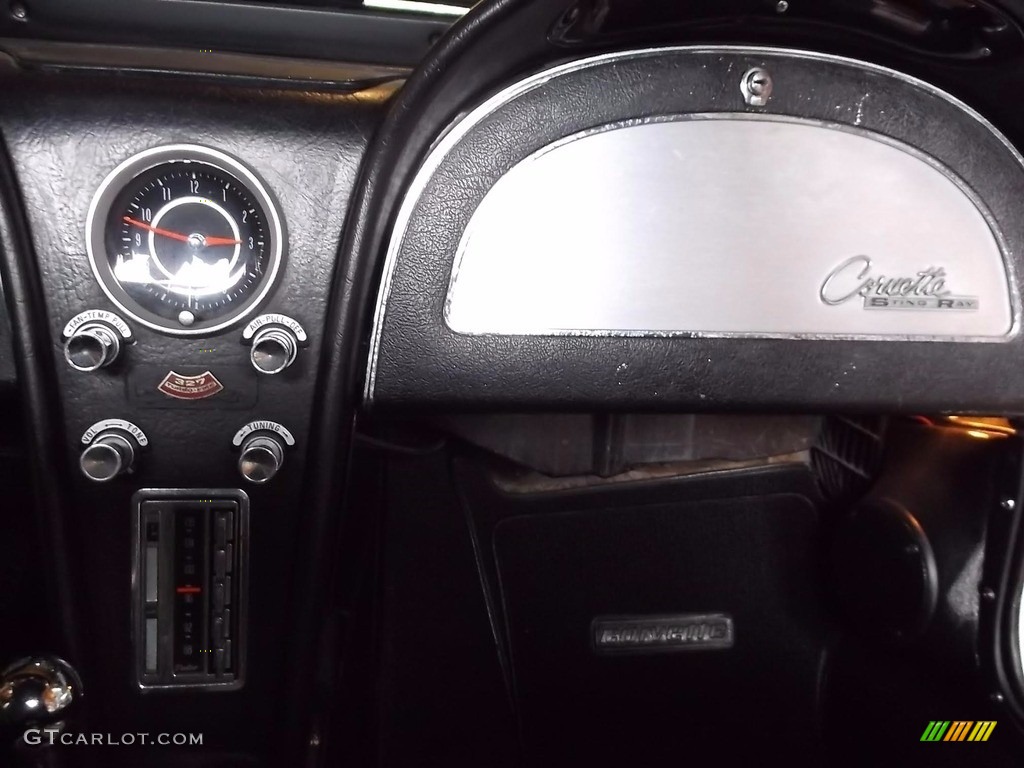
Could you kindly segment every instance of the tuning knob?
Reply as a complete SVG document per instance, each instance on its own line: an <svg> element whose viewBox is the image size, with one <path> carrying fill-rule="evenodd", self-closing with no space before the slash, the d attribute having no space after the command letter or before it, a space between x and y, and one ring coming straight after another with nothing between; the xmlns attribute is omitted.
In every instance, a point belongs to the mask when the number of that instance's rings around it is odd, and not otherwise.
<svg viewBox="0 0 1024 768"><path fill-rule="evenodd" d="M250 355L251 362L257 371L261 373L271 375L279 373L292 364L296 358L298 347L298 341L294 333L285 327L265 327L254 334Z"/></svg>
<svg viewBox="0 0 1024 768"><path fill-rule="evenodd" d="M64 346L64 356L70 366L79 371L86 372L93 372L114 362L120 353L121 347L120 335L115 329L100 322L81 324L66 340Z"/></svg>
<svg viewBox="0 0 1024 768"><path fill-rule="evenodd" d="M251 482L259 484L265 483L275 476L283 464L284 454L284 449L280 441L274 436L270 434L252 434L242 443L238 466L243 477Z"/></svg>

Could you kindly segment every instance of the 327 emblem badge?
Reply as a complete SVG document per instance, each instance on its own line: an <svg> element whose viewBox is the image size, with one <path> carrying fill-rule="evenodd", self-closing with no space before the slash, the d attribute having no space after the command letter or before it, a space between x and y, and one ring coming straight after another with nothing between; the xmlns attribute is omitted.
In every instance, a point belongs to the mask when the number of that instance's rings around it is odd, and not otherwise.
<svg viewBox="0 0 1024 768"><path fill-rule="evenodd" d="M166 375L157 388L162 393L172 398L184 400L196 400L210 397L225 389L220 381L208 370L198 375L189 376L176 373L172 370Z"/></svg>
<svg viewBox="0 0 1024 768"><path fill-rule="evenodd" d="M979 298L972 296L953 295L946 287L947 274L942 267L929 267L911 276L891 276L873 273L871 257L859 255L850 258L840 264L827 275L820 289L820 299L826 305L837 306L857 297L863 298L863 308L871 310L929 310L974 311L980 308Z"/></svg>

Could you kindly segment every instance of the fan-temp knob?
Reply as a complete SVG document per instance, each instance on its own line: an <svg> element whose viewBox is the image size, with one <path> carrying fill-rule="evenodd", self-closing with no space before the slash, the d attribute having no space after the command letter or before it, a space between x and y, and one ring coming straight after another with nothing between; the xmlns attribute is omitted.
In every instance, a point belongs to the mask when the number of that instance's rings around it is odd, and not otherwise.
<svg viewBox="0 0 1024 768"><path fill-rule="evenodd" d="M102 322L81 324L67 339L64 345L64 357L71 367L82 372L93 372L114 362L121 351L121 339L117 331Z"/></svg>

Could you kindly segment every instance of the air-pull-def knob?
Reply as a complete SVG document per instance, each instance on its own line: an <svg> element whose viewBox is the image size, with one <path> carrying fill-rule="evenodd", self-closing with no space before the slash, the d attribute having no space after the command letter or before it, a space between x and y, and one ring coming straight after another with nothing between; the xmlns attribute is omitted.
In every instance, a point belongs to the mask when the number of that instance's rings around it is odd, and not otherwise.
<svg viewBox="0 0 1024 768"><path fill-rule="evenodd" d="M80 469L85 477L95 482L108 482L120 475L132 470L141 449L148 445L148 440L140 429L129 422L119 419L109 419L95 424L84 433L81 441L85 446L80 456Z"/></svg>
<svg viewBox="0 0 1024 768"><path fill-rule="evenodd" d="M124 345L130 342L132 337L130 328L115 314L102 310L89 310L76 316L64 327L64 356L69 365L76 370L83 372L93 372L111 364L117 359Z"/></svg>
<svg viewBox="0 0 1024 768"><path fill-rule="evenodd" d="M270 375L281 373L295 361L300 347L308 345L308 336L300 323L288 316L276 313L267 313L254 318L244 329L242 335L242 343L251 345L250 358L252 365L259 373Z"/></svg>
<svg viewBox="0 0 1024 768"><path fill-rule="evenodd" d="M250 358L254 367L261 373L270 375L280 373L293 363L296 357L298 348L298 342L294 334L286 328L280 327L270 327L258 331L254 336L250 353Z"/></svg>
<svg viewBox="0 0 1024 768"><path fill-rule="evenodd" d="M240 474L251 483L262 484L271 480L281 468L284 462L286 448L295 445L295 439L289 430L279 423L267 420L249 422L236 433L231 443L240 450L238 465Z"/></svg>

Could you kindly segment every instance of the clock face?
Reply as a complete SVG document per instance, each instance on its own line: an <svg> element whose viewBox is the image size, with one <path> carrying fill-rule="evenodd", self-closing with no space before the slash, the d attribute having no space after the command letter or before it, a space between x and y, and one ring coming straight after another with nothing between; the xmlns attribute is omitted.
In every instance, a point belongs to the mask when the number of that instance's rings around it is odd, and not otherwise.
<svg viewBox="0 0 1024 768"><path fill-rule="evenodd" d="M158 157L145 157L137 168L131 165L148 153L124 163L105 181L92 210L89 238L93 268L105 291L116 304L145 325L172 333L191 334L223 328L251 312L268 293L279 269L282 250L280 216L259 180L239 163L209 149L169 147L158 150Z"/></svg>

